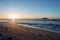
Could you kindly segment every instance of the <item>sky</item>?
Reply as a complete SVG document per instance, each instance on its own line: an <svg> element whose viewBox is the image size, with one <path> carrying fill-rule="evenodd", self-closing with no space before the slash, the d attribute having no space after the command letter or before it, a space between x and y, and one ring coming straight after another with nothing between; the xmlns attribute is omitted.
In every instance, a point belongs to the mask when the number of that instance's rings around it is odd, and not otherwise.
<svg viewBox="0 0 60 40"><path fill-rule="evenodd" d="M0 18L8 18L8 16L13 15L18 16L18 18L41 18L45 17L52 18L60 18L60 0L0 0Z"/></svg>

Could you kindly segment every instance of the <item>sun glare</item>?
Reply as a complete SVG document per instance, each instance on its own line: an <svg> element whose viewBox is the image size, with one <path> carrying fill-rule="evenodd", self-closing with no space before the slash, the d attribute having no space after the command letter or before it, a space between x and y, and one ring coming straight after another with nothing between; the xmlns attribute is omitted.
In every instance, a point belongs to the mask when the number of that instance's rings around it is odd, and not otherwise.
<svg viewBox="0 0 60 40"><path fill-rule="evenodd" d="M10 17L11 19L15 19L18 18L14 15L11 15Z"/></svg>
<svg viewBox="0 0 60 40"><path fill-rule="evenodd" d="M15 15L10 15L9 17L11 20L11 22L15 22L15 19L17 19L17 16Z"/></svg>

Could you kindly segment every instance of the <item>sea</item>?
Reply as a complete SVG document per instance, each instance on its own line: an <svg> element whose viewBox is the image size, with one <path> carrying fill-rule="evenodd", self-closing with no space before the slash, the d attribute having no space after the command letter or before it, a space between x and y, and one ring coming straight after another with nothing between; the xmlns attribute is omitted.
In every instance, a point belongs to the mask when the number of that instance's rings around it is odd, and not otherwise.
<svg viewBox="0 0 60 40"><path fill-rule="evenodd" d="M60 19L17 19L14 21L18 24L28 25L33 27L44 28L46 29L55 31L60 32ZM12 20L8 19L1 19L0 22L10 22Z"/></svg>

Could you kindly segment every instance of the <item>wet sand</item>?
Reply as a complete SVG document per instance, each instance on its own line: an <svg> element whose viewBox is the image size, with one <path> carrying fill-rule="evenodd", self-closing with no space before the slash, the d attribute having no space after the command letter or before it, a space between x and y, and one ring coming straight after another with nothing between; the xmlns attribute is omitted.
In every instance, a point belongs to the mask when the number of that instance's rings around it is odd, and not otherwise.
<svg viewBox="0 0 60 40"><path fill-rule="evenodd" d="M40 29L33 28L27 27L22 26L24 25L18 25L15 23L0 23L0 40L60 40L60 33L53 32Z"/></svg>

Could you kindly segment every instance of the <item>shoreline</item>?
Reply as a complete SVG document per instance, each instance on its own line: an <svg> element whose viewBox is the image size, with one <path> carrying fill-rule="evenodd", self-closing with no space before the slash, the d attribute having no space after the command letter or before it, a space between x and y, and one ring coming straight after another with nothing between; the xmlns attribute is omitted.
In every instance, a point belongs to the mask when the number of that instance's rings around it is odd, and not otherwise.
<svg viewBox="0 0 60 40"><path fill-rule="evenodd" d="M21 26L32 28L39 29L52 32L59 33L60 33L59 31L56 31L43 28L32 26L21 24L16 24L19 25L23 25Z"/></svg>
<svg viewBox="0 0 60 40"><path fill-rule="evenodd" d="M32 27L30 27L26 25L19 24L15 23L0 23L0 40L4 40L2 39L7 40L11 40L9 39L14 40L60 40L60 33L53 32L45 30Z"/></svg>

